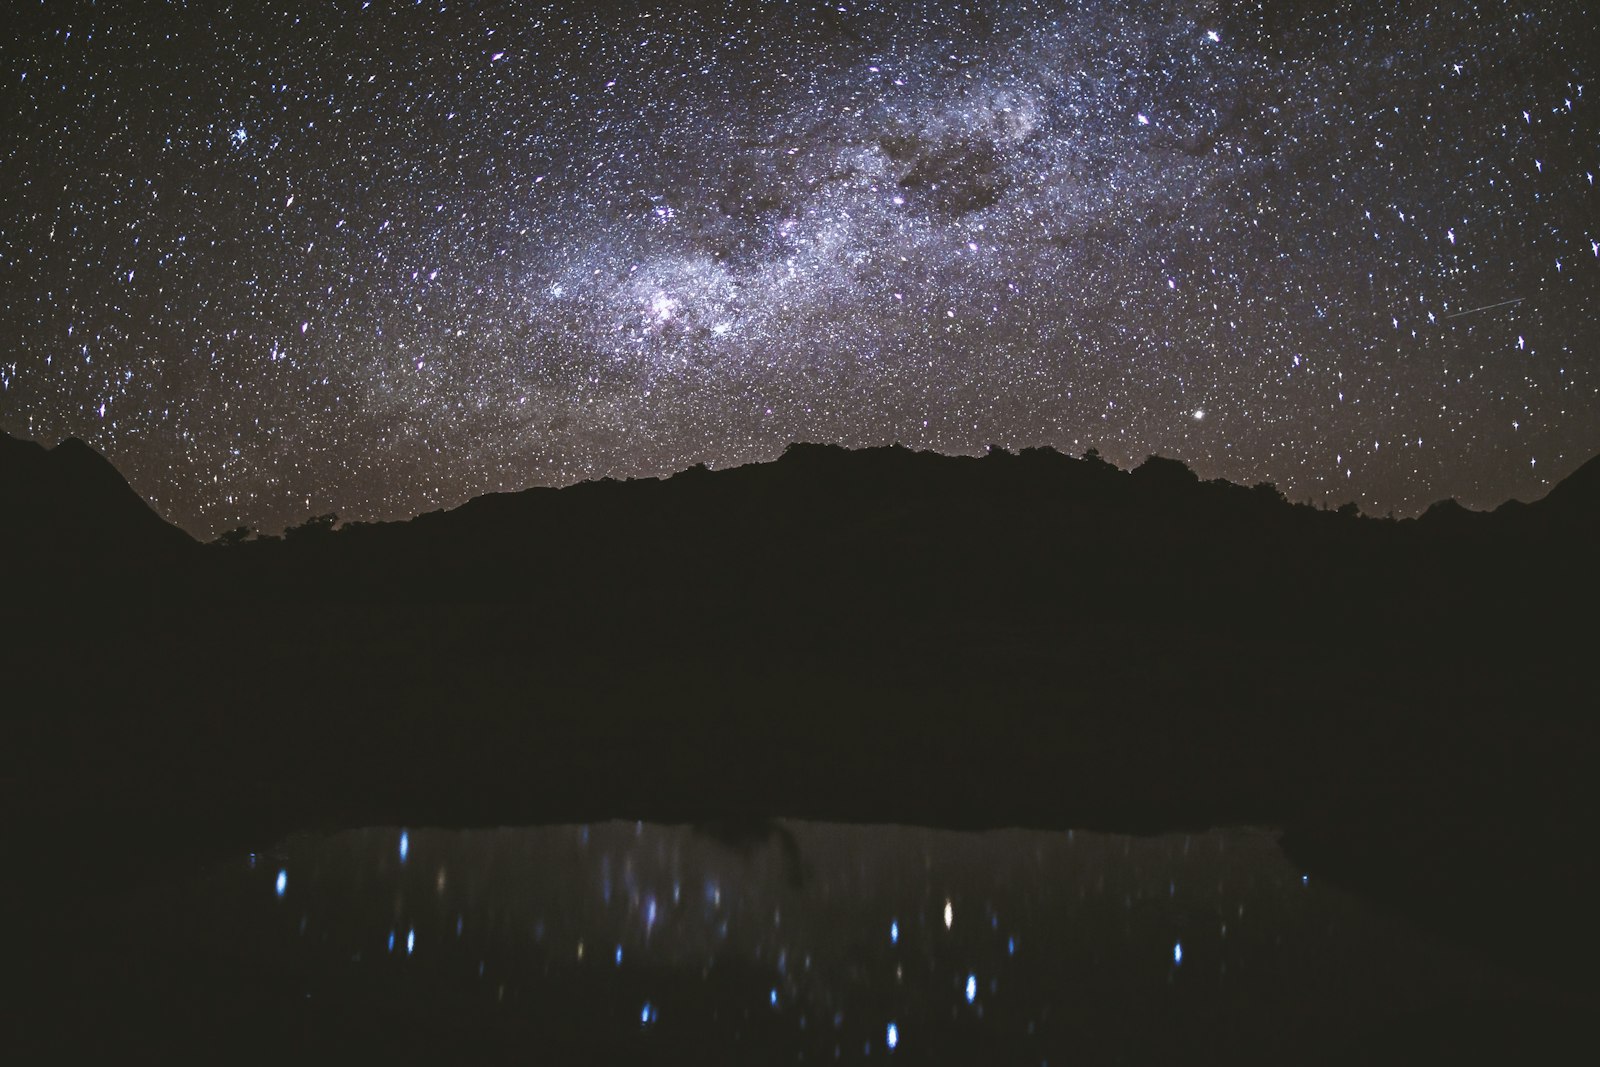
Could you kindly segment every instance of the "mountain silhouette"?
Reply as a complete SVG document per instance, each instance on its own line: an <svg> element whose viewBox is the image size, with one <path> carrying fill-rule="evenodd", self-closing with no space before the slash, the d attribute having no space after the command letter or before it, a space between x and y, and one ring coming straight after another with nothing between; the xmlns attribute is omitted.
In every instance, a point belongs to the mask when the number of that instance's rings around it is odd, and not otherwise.
<svg viewBox="0 0 1600 1067"><path fill-rule="evenodd" d="M103 573L108 568L139 567L196 546L190 535L163 520L131 487L110 462L78 438L69 438L51 450L0 431L0 542L14 559L27 559L31 566L65 570L83 568Z"/></svg>
<svg viewBox="0 0 1600 1067"><path fill-rule="evenodd" d="M404 522L337 524L322 515L280 536L198 546L154 515L107 463L78 441L50 450L4 437L0 481L11 558L56 561L19 573L2 667L14 712L0 774L15 811L40 806L62 824L101 843L135 821L144 847L154 825L186 838L338 822L505 822L652 817L714 824L784 815L983 826L1021 824L1139 829L1237 823L1285 826L1302 862L1433 922L1473 930L1500 952L1562 967L1539 946L1600 945L1584 890L1596 872L1580 841L1598 809L1591 616L1600 582L1593 523L1600 503L1600 460L1587 463L1540 502L1472 513L1451 501L1402 522L1290 503L1275 487L1200 480L1179 461L1154 456L1132 472L1039 448L974 457L797 443L770 464L491 495ZM1485 924L1482 909L1525 900L1531 928Z"/></svg>
<svg viewBox="0 0 1600 1067"><path fill-rule="evenodd" d="M1557 516L1563 521L1593 525L1600 517L1600 455L1590 459L1549 491L1534 507Z"/></svg>

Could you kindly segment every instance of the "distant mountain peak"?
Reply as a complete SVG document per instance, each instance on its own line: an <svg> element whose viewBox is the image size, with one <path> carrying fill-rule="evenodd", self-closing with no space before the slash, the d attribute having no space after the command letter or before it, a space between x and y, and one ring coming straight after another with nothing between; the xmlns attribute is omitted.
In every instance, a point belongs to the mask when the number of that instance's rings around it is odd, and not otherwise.
<svg viewBox="0 0 1600 1067"><path fill-rule="evenodd" d="M1158 486L1175 486L1196 484L1200 481L1198 477L1184 462L1153 454L1131 472L1134 478L1142 482Z"/></svg>
<svg viewBox="0 0 1600 1067"><path fill-rule="evenodd" d="M1544 509L1567 513L1600 515L1600 454L1587 461L1555 486L1536 506Z"/></svg>
<svg viewBox="0 0 1600 1067"><path fill-rule="evenodd" d="M81 439L70 437L51 449L0 431L0 542L25 556L86 560L177 551L194 544L190 536L157 515L109 460Z"/></svg>

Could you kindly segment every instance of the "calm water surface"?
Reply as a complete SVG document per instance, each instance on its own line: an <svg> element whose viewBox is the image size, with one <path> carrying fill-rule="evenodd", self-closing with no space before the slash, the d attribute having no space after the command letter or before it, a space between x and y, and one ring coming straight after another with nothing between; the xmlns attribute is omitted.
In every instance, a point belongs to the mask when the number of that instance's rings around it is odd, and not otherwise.
<svg viewBox="0 0 1600 1067"><path fill-rule="evenodd" d="M74 966L105 972L96 987L119 1014L163 1035L190 1030L361 1055L456 1048L573 1061L610 1054L756 1063L877 1059L1031 1063L1162 1062L1256 1054L1302 1060L1361 1035L1450 1006L1528 994L1520 979L1495 972L1468 949L1440 942L1289 865L1271 832L1243 829L1142 838L1080 832L959 832L888 826L776 823L713 827L609 823L474 831L390 827L291 838L273 852L241 856L128 891L97 955Z"/></svg>

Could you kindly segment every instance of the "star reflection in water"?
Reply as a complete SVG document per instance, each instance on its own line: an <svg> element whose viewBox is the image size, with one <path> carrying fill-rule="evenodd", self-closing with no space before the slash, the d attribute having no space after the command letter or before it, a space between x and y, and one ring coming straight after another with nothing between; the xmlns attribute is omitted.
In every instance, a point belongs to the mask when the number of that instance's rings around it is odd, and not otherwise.
<svg viewBox="0 0 1600 1067"><path fill-rule="evenodd" d="M775 823L736 828L609 823L470 831L380 828L289 839L269 868L234 863L211 880L211 922L261 971L304 986L341 1019L401 1016L420 1033L447 1014L491 1034L579 1048L623 1042L834 1057L952 1055L964 1048L997 1050L1036 1061L1102 1047L1159 1057L1185 1041L1282 1047L1336 1031L1351 1019L1375 1021L1496 990L1500 979L1465 951L1443 947L1290 865L1270 832L1246 829L1151 837L1018 830L970 833L887 826Z"/></svg>

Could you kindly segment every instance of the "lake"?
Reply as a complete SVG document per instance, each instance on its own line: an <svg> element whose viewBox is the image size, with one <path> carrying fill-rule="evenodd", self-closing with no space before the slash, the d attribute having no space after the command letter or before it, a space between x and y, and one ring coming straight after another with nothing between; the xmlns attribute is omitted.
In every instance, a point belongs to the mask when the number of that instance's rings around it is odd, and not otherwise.
<svg viewBox="0 0 1600 1067"><path fill-rule="evenodd" d="M1147 837L1041 830L966 832L898 826L776 822L700 826L615 823L470 830L389 827L292 836L276 849L157 871L82 903L54 963L63 1039L176 1054L206 1049L225 1058L311 1051L357 1058L500 1054L532 1062L664 1059L754 1063L874 1060L1007 1063L1178 1062L1270 1058L1284 1063L1403 1046L1466 1020L1571 1010L1562 993L1533 977L1501 972L1465 945L1439 940L1290 865L1270 830L1238 829Z"/></svg>

